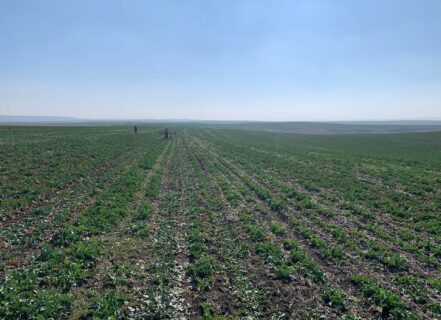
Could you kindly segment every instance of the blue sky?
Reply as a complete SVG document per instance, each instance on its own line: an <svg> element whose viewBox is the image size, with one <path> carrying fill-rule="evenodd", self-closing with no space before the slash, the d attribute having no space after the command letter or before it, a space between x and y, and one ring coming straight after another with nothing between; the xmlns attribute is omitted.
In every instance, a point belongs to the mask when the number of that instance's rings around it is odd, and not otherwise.
<svg viewBox="0 0 441 320"><path fill-rule="evenodd" d="M0 0L0 115L58 115L91 118L159 118L241 120L357 120L441 118L441 0L410 1L404 0L264 1L255 0L189 1L83 0L67 1Z"/></svg>

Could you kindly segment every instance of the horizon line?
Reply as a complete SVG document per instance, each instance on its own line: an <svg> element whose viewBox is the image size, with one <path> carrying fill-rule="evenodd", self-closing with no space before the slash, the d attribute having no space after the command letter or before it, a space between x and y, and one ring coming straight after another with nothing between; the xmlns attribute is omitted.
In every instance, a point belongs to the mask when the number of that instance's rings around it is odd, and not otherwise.
<svg viewBox="0 0 441 320"><path fill-rule="evenodd" d="M94 118L89 118L65 115L4 115L0 114L0 122L70 122L137 122L135 121L152 122L250 122L273 123L302 122L321 122L330 123L353 122L403 122L407 121L414 122L422 122L441 121L441 118L429 118L425 117L419 118L399 118L365 119L342 119L328 120L312 119L306 120L302 119L284 120L270 120L236 119L209 119L175 118ZM48 118L45 120L37 120L40 118ZM14 118L9 120L6 118Z"/></svg>

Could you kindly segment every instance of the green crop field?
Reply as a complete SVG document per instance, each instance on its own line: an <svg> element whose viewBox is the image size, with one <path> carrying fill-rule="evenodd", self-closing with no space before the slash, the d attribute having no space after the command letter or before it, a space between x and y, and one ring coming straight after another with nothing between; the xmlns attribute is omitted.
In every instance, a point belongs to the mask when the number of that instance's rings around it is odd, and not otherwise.
<svg viewBox="0 0 441 320"><path fill-rule="evenodd" d="M254 127L243 130L234 126L209 126L181 124L170 127L174 134L172 139L162 139L163 125L141 125L136 136L130 126L0 126L0 319L331 319L441 319L441 132L425 132L377 134L304 134L264 130ZM336 130L328 125L319 130Z"/></svg>

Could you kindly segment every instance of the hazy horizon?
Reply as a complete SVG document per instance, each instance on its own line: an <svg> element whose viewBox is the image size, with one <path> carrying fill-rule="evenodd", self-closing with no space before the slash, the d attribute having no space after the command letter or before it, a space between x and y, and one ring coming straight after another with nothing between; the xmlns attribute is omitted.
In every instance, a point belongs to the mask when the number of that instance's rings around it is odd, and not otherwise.
<svg viewBox="0 0 441 320"><path fill-rule="evenodd" d="M205 122L209 123L209 122L254 123L264 122L273 123L337 123L371 123L386 124L395 123L399 124L402 123L419 125L420 124L432 124L441 125L441 118L430 118L386 119L370 119L336 120L278 120L250 120L246 119L242 120L232 119L228 120L222 119L207 119L185 118L84 118L71 116L41 115L0 115L0 123L29 122L29 123L36 122L56 122L65 123L86 122L147 122L172 122Z"/></svg>
<svg viewBox="0 0 441 320"><path fill-rule="evenodd" d="M0 1L0 115L21 116L55 116L91 119L175 119L237 121L350 121L441 120L441 19L441 1L365 1L361 2L339 1L227 1L221 2L181 1L76 1L71 3L54 1Z"/></svg>

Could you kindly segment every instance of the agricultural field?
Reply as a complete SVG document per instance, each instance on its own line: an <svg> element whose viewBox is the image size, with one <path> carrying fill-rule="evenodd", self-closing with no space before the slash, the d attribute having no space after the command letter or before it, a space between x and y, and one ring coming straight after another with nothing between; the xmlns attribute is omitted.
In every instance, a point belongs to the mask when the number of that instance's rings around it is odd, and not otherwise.
<svg viewBox="0 0 441 320"><path fill-rule="evenodd" d="M179 124L171 129L177 133L169 140L161 138L164 125L141 125L136 136L130 126L34 127L0 126L0 319L348 319L441 319L441 132L381 134L354 134L312 135Z"/></svg>

